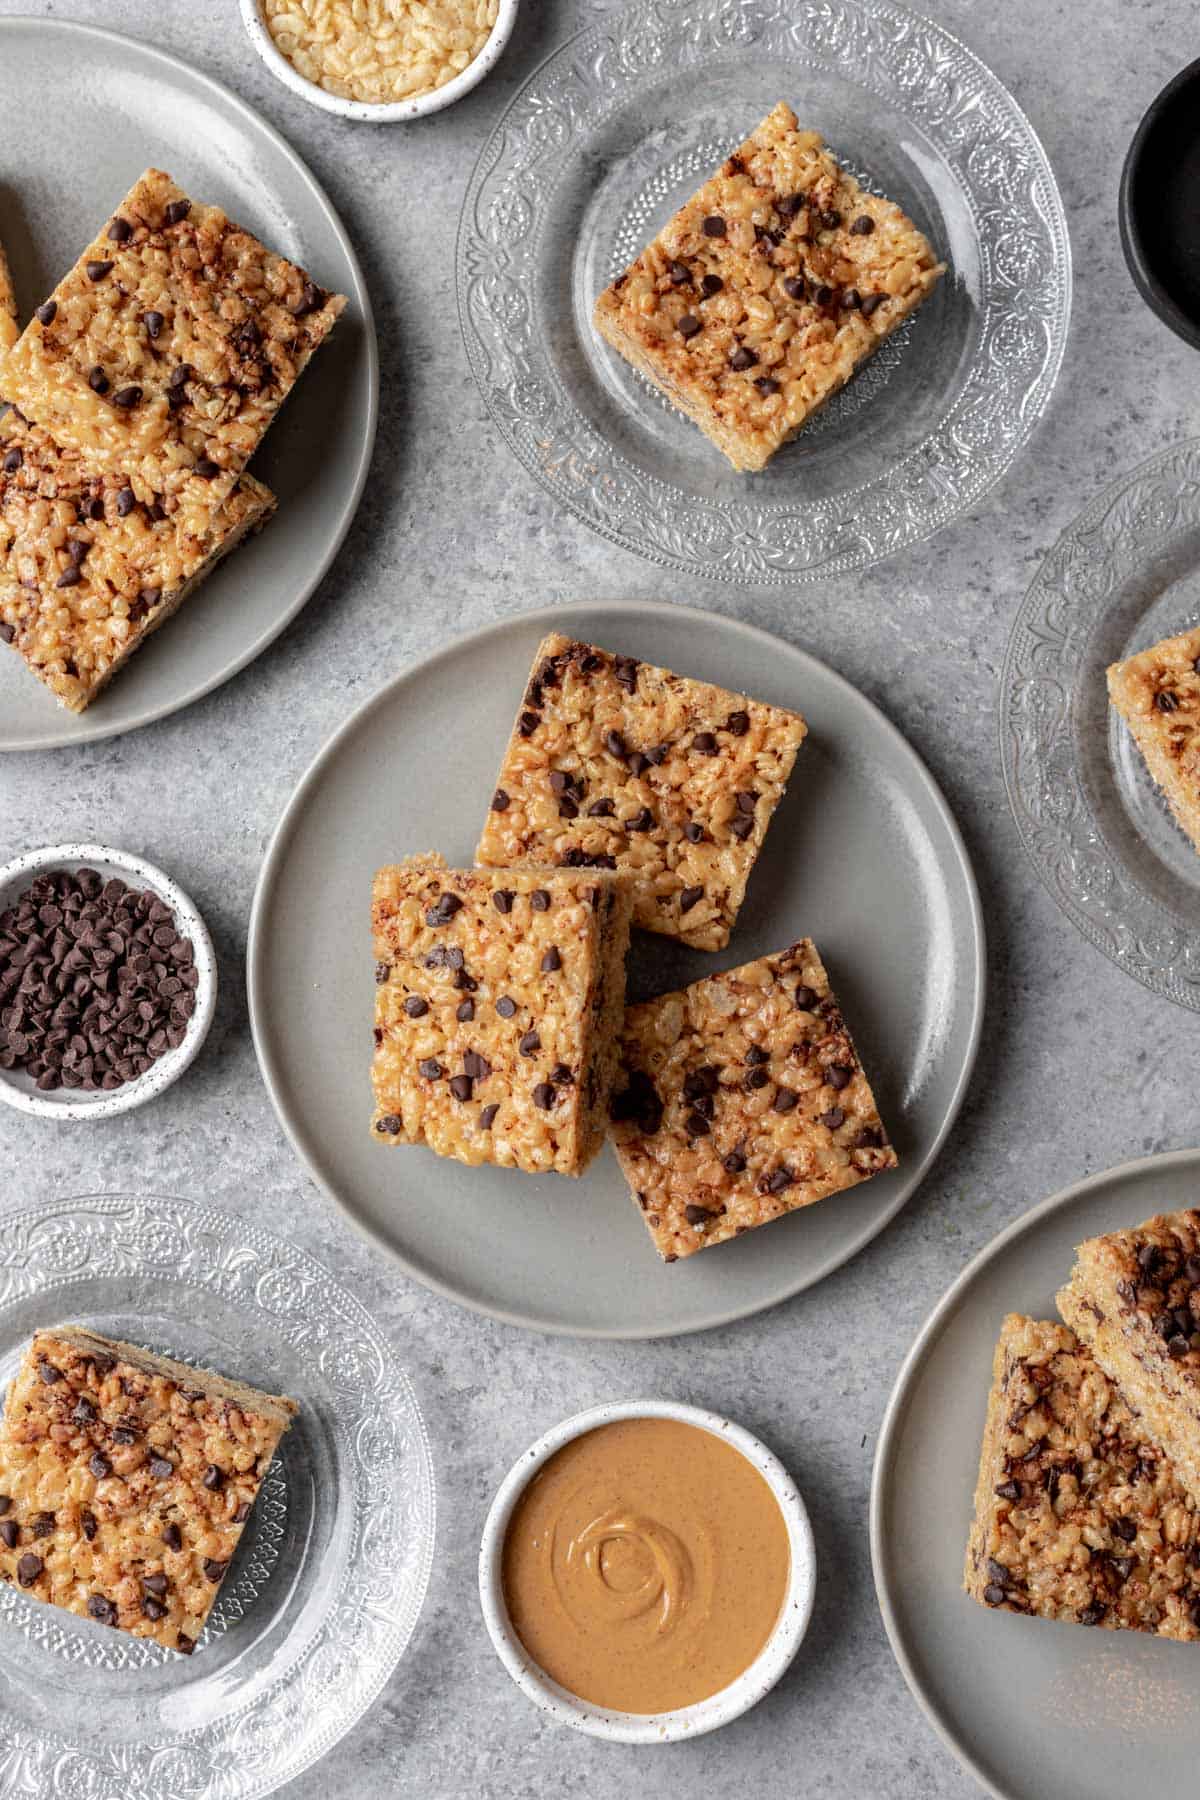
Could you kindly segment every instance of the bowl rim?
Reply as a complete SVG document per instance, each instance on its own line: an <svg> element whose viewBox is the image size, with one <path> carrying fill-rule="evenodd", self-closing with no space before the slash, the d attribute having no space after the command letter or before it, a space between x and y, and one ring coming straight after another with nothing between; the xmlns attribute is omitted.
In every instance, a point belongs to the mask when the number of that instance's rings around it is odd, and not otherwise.
<svg viewBox="0 0 1200 1800"><path fill-rule="evenodd" d="M111 1092L89 1100L58 1101L14 1084L9 1072L0 1070L0 1101L26 1114L64 1122L95 1122L141 1106L167 1090L193 1062L206 1040L214 1015L218 985L217 960L210 933L197 907L180 885L150 861L111 846L72 842L24 851L0 866L0 910L10 903L6 891L19 882L29 883L46 870L61 866L110 868L121 877L133 875L142 886L150 888L169 906L184 935L191 938L199 979L196 991L196 1007L182 1043L153 1062L149 1070Z"/></svg>
<svg viewBox="0 0 1200 1800"><path fill-rule="evenodd" d="M484 1619L492 1644L509 1675L527 1697L561 1723L592 1736L627 1744L660 1744L704 1735L745 1714L776 1685L792 1662L807 1631L814 1604L817 1574L815 1543L807 1510L795 1481L777 1457L747 1429L721 1414L693 1405L660 1399L605 1402L574 1414L545 1432L511 1467L495 1494L484 1525L479 1558L479 1595ZM534 1662L513 1630L504 1601L501 1576L503 1545L515 1505L534 1474L565 1444L605 1424L636 1418L668 1419L697 1426L738 1449L766 1480L780 1508L788 1534L790 1557L788 1584L779 1617L763 1649L746 1670L725 1688L690 1706L658 1714L637 1714L599 1707L563 1689Z"/></svg>
<svg viewBox="0 0 1200 1800"><path fill-rule="evenodd" d="M481 50L455 78L440 87L398 101L374 103L343 99L323 89L303 76L276 46L263 20L260 0L239 0L239 8L248 37L272 74L295 93L321 110L358 122L382 124L407 122L433 114L455 103L480 83L499 60L512 34L520 0L498 0L497 17Z"/></svg>
<svg viewBox="0 0 1200 1800"><path fill-rule="evenodd" d="M1153 99L1140 120L1123 162L1118 194L1118 222L1121 245L1127 268L1138 292L1154 314L1178 336L1194 347L1200 348L1200 318L1192 318L1180 306L1155 272L1149 260L1133 203L1133 192L1148 141L1167 108L1181 91L1194 84L1200 87L1200 57L1178 71Z"/></svg>

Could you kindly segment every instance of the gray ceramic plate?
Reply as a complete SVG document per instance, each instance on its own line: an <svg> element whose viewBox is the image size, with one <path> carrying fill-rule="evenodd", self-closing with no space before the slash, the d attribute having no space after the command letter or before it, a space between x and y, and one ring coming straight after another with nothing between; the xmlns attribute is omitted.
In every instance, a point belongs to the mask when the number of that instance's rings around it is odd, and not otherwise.
<svg viewBox="0 0 1200 1800"><path fill-rule="evenodd" d="M262 871L251 920L248 979L252 1024L263 1073L287 1132L319 1183L415 1277L462 1303L519 1325L583 1335L646 1337L700 1329L746 1315L790 1296L838 1266L879 1231L920 1183L957 1112L976 1052L984 977L983 928L974 880L952 816L920 760L872 705L829 669L783 642L725 618L663 604L575 606L523 616L468 637L396 678L348 721L305 775L277 830ZM512 717L540 636L551 627L803 710L811 727L788 795L775 819L731 945L717 956L685 952L664 938L638 935L629 967L631 993L645 997L812 934L823 951L901 1155L901 1169L713 1251L667 1268L657 1257L608 1149L579 1183L461 1166L418 1148L385 1150L371 1139L369 1075L373 988L368 918L371 875L380 864L430 847L469 865Z"/></svg>
<svg viewBox="0 0 1200 1800"><path fill-rule="evenodd" d="M69 715L9 651L0 658L0 751L41 749L106 738L161 718L212 690L259 654L298 612L328 567L352 520L370 460L376 425L378 365L370 302L354 250L328 199L284 140L232 93L164 52L105 31L63 20L0 19L0 101L4 146L0 175L0 233L12 270L23 322L54 285L142 170L151 164L165 168L197 197L218 203L275 249L302 263L322 283L349 296L348 309L280 416L252 467L280 498L277 517L211 577L81 718Z"/></svg>
<svg viewBox="0 0 1200 1800"><path fill-rule="evenodd" d="M880 1435L872 1493L871 1544L879 1600L892 1645L908 1684L937 1731L990 1794L1009 1800L1122 1800L1146 1790L1157 1800L1195 1800L1200 1751L1200 1658L1175 1643L988 1612L961 1593L961 1580L994 1348L1005 1312L1055 1318L1054 1294L1070 1273L1075 1246L1087 1236L1136 1223L1156 1212L1195 1205L1200 1172L1200 1149L1139 1160L1089 1178L1054 1196L1014 1223L966 1268L930 1318L901 1370Z"/></svg>

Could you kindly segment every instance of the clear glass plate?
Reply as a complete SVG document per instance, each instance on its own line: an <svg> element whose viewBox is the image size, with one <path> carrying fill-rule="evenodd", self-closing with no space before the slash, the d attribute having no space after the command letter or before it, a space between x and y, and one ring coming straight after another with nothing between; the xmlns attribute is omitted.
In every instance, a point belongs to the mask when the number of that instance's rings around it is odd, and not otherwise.
<svg viewBox="0 0 1200 1800"><path fill-rule="evenodd" d="M466 197L458 238L458 297L467 353L489 410L518 458L561 503L606 537L652 560L713 578L784 585L873 562L925 537L976 501L1010 466L1047 404L1065 348L1071 295L1070 251L1062 203L1045 153L1014 99L981 63L944 29L884 0L644 0L591 26L551 56L517 94L481 153ZM778 100L786 99L867 185L904 205L950 265L928 303L761 474L743 475L594 333L590 310L598 293Z"/></svg>
<svg viewBox="0 0 1200 1800"><path fill-rule="evenodd" d="M1020 834L1043 882L1084 935L1145 986L1200 1011L1200 858L1177 825L1123 724L1107 701L1106 666L1200 622L1200 438L1159 454L1098 496L1062 536L1044 562L1022 604L1009 643L1001 685L1002 752L1008 792Z"/></svg>
<svg viewBox="0 0 1200 1800"><path fill-rule="evenodd" d="M385 1339L357 1301L311 1258L241 1219L169 1198L104 1196L64 1201L5 1216L0 1243L0 1379L6 1387L34 1328L72 1320L288 1394L301 1403L296 1422L283 1440L195 1654L188 1659L36 1601L0 1583L0 1795L84 1800L251 1800L274 1791L326 1753L376 1698L409 1641L426 1591L434 1539L434 1484L425 1428L414 1394Z"/></svg>

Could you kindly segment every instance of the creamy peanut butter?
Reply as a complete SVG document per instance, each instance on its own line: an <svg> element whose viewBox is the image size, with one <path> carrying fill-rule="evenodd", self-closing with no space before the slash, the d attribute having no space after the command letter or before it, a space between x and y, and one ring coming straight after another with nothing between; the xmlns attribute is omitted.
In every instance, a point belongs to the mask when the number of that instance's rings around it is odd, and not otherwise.
<svg viewBox="0 0 1200 1800"><path fill-rule="evenodd" d="M725 1688L747 1669L763 1648L780 1616L791 1569L786 1521L766 1481L739 1450L702 1428L671 1419L641 1418L606 1424L567 1443L539 1470L518 1500L505 1538L502 1569L506 1607L514 1629L533 1660L564 1688L593 1704L634 1713L658 1713L693 1704Z"/></svg>

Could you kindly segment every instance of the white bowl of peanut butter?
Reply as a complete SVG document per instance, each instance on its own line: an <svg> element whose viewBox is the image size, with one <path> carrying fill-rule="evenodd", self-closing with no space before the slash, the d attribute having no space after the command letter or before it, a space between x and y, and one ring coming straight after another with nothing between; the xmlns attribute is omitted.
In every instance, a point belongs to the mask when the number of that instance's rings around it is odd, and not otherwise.
<svg viewBox="0 0 1200 1800"><path fill-rule="evenodd" d="M749 1710L776 1684L798 1651L812 1614L816 1571L812 1532L801 1494L779 1460L748 1431L715 1413L663 1400L599 1405L546 1432L509 1471L490 1508L481 1545L479 1580L484 1620L500 1659L522 1692L561 1723L613 1742L668 1743L714 1730Z"/></svg>

